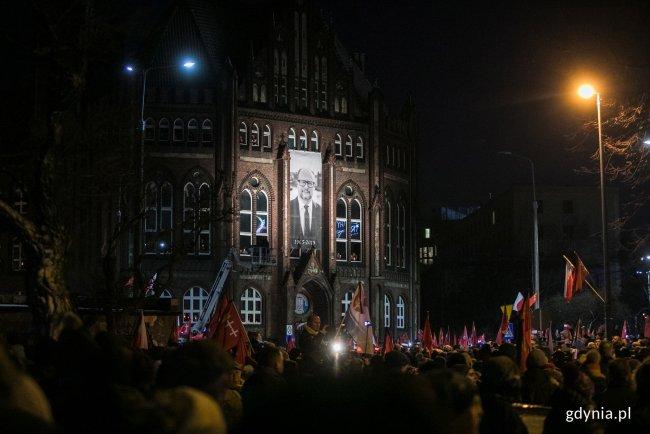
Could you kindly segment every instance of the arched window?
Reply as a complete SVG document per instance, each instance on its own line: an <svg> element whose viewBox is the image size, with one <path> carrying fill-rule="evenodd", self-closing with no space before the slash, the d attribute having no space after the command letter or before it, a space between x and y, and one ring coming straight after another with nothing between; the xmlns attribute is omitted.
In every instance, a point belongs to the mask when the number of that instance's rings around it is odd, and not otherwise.
<svg viewBox="0 0 650 434"><path fill-rule="evenodd" d="M183 120L179 118L174 121L173 130L173 138L174 142L180 142L184 141L184 125Z"/></svg>
<svg viewBox="0 0 650 434"><path fill-rule="evenodd" d="M160 294L159 298L164 299L169 299L173 297L173 296L172 292L168 289L163 289Z"/></svg>
<svg viewBox="0 0 650 434"><path fill-rule="evenodd" d="M238 137L239 145L243 147L247 147L248 145L248 132L246 124L243 122L241 122L239 128L239 133Z"/></svg>
<svg viewBox="0 0 650 434"><path fill-rule="evenodd" d="M335 113L339 113L340 111L340 101L338 97L335 97L334 104L334 111Z"/></svg>
<svg viewBox="0 0 650 434"><path fill-rule="evenodd" d="M388 328L389 327L391 326L391 319L392 305L390 297L387 293L384 296L384 327Z"/></svg>
<svg viewBox="0 0 650 434"><path fill-rule="evenodd" d="M249 247L252 245L252 197L249 190L243 190L240 195L240 234L239 243L240 255L245 256L250 255Z"/></svg>
<svg viewBox="0 0 650 434"><path fill-rule="evenodd" d="M256 245L266 247L269 245L268 240L268 197L264 191L258 191L257 195L255 215L256 219L255 236L256 234Z"/></svg>
<svg viewBox="0 0 650 434"><path fill-rule="evenodd" d="M144 139L147 141L153 141L155 138L155 132L154 121L152 118L148 118L145 120L144 127Z"/></svg>
<svg viewBox="0 0 650 434"><path fill-rule="evenodd" d="M385 239L385 257L386 265L392 265L392 250L391 248L392 234L391 228L392 222L391 204L387 199L385 202L384 217L385 231L384 235Z"/></svg>
<svg viewBox="0 0 650 434"><path fill-rule="evenodd" d="M352 299L353 294L352 291L347 291L341 300L341 316L344 317L348 310Z"/></svg>
<svg viewBox="0 0 650 434"><path fill-rule="evenodd" d="M210 145L213 141L213 132L212 123L210 119L207 119L203 121L202 126L202 142L206 145Z"/></svg>
<svg viewBox="0 0 650 434"><path fill-rule="evenodd" d="M397 300L396 309L397 310L396 315L396 328L400 329L404 329L405 327L405 301L403 297L399 296Z"/></svg>
<svg viewBox="0 0 650 434"><path fill-rule="evenodd" d="M341 135L337 133L335 136L335 155L338 156L342 156L342 142Z"/></svg>
<svg viewBox="0 0 650 434"><path fill-rule="evenodd" d="M348 110L347 98L343 97L341 99L341 113L343 114L347 114Z"/></svg>
<svg viewBox="0 0 650 434"><path fill-rule="evenodd" d="M160 234L158 242L158 249L160 253L167 254L171 253L172 249L173 219L173 189L171 183L167 182L164 182L161 187L160 192Z"/></svg>
<svg viewBox="0 0 650 434"><path fill-rule="evenodd" d="M357 138L356 147L356 158L360 160L364 159L364 148L363 141L362 137L358 136Z"/></svg>
<svg viewBox="0 0 650 434"><path fill-rule="evenodd" d="M159 122L159 140L162 141L169 141L170 137L170 124L168 119L166 118L162 118Z"/></svg>
<svg viewBox="0 0 650 434"><path fill-rule="evenodd" d="M240 312L242 323L246 325L258 325L262 324L262 297L259 291L253 288L247 288L242 294L240 301Z"/></svg>
<svg viewBox="0 0 650 434"><path fill-rule="evenodd" d="M349 135L347 135L346 140L345 146L346 148L346 157L353 157L353 144L352 137Z"/></svg>
<svg viewBox="0 0 650 434"><path fill-rule="evenodd" d="M350 240L351 244L350 249L350 262L361 262L362 258L362 217L361 206L358 200L354 199L351 202L350 225Z"/></svg>
<svg viewBox="0 0 650 434"><path fill-rule="evenodd" d="M296 134L294 129L292 128L290 128L288 132L288 148L291 149L296 149Z"/></svg>
<svg viewBox="0 0 650 434"><path fill-rule="evenodd" d="M300 150L307 150L307 134L305 130L303 129L300 134Z"/></svg>
<svg viewBox="0 0 650 434"><path fill-rule="evenodd" d="M193 322L198 321L200 315L203 308L204 304L207 300L209 294L204 289L198 286L194 286L196 287L192 287L185 292L183 298L183 315L188 314L192 321Z"/></svg>
<svg viewBox="0 0 650 434"><path fill-rule="evenodd" d="M319 139L317 131L313 130L315 131L312 131L311 140L311 151L319 151Z"/></svg>
<svg viewBox="0 0 650 434"><path fill-rule="evenodd" d="M257 84L255 82L253 85L253 102L257 102L259 101L258 88Z"/></svg>
<svg viewBox="0 0 650 434"><path fill-rule="evenodd" d="M257 148L259 145L259 129L257 125L258 124L253 123L251 127L251 137L250 142L251 140L251 146Z"/></svg>
<svg viewBox="0 0 650 434"><path fill-rule="evenodd" d="M183 192L183 231L184 247L187 254L194 254L195 248L195 238L196 216L196 187L190 182L185 184Z"/></svg>
<svg viewBox="0 0 650 434"><path fill-rule="evenodd" d="M402 256L401 247L401 229L400 231L401 223L401 205L399 202L396 207L396 213L397 215L395 231L396 233L396 267L402 267L401 260Z"/></svg>
<svg viewBox="0 0 650 434"><path fill-rule="evenodd" d="M347 261L347 205L344 199L340 198L337 202L336 207L336 257L337 261Z"/></svg>
<svg viewBox="0 0 650 434"><path fill-rule="evenodd" d="M264 84L263 83L260 87L260 101L261 103L265 103L267 102L266 89L266 85Z"/></svg>
<svg viewBox="0 0 650 434"><path fill-rule="evenodd" d="M191 119L188 123L188 134L187 138L188 142L195 143L198 141L198 121L195 119Z"/></svg>
<svg viewBox="0 0 650 434"><path fill-rule="evenodd" d="M263 132L262 147L267 150L272 148L272 140L271 129L269 125L265 125L264 128Z"/></svg>
<svg viewBox="0 0 650 434"><path fill-rule="evenodd" d="M23 252L23 243L17 238L12 239L12 271L23 271L25 268L25 264Z"/></svg>
<svg viewBox="0 0 650 434"><path fill-rule="evenodd" d="M185 250L188 255L208 255L211 251L211 189L208 183L204 182L199 185L189 182L184 185L183 204L183 235Z"/></svg>

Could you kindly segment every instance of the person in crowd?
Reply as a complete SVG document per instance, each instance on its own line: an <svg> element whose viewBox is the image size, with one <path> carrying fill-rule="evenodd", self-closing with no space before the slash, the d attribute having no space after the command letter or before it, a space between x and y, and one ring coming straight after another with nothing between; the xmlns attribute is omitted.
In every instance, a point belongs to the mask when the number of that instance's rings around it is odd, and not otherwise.
<svg viewBox="0 0 650 434"><path fill-rule="evenodd" d="M483 413L480 398L476 387L469 379L462 375L447 369L440 369L428 372L425 376L435 394L435 403L440 409L441 413L446 414L445 428L447 432L457 434L478 434L480 423Z"/></svg>
<svg viewBox="0 0 650 434"><path fill-rule="evenodd" d="M581 371L576 363L572 362L564 365L562 369L564 381L562 387L555 392L550 401L551 409L544 422L544 434L553 434L567 432L582 434L594 434L599 425L591 421L587 422L584 420L574 420L570 422L567 419L567 411L572 412L581 408L587 411L591 410L595 408L593 400L594 391L594 387L593 383L585 373Z"/></svg>
<svg viewBox="0 0 650 434"><path fill-rule="evenodd" d="M527 403L542 405L548 405L554 392L559 388L559 384L556 379L551 376L547 369L548 359L542 350L538 349L533 349L529 354L526 363L527 370L522 377L522 400Z"/></svg>
<svg viewBox="0 0 650 434"><path fill-rule="evenodd" d="M513 408L512 403L520 399L521 378L516 364L507 356L496 356L487 361L483 367L480 389L481 400L483 405L483 417L480 424L480 434L487 434L498 433L505 434L514 434L527 433L527 430L521 418Z"/></svg>
<svg viewBox="0 0 650 434"><path fill-rule="evenodd" d="M608 367L611 362L615 357L614 352L614 348L612 343L608 341L602 341L598 348L601 357L600 362L600 369L603 374L607 375L608 371Z"/></svg>
<svg viewBox="0 0 650 434"><path fill-rule="evenodd" d="M255 414L256 410L268 400L268 396L272 396L285 386L286 382L282 375L284 371L284 360L280 349L272 345L267 345L257 354L257 366L254 373L245 383L242 389L242 395L244 406L245 415L249 417Z"/></svg>
<svg viewBox="0 0 650 434"><path fill-rule="evenodd" d="M323 349L323 343L325 336L327 326L324 326L321 330L321 320L319 316L315 314L312 314L308 317L307 322L298 334L297 345L300 349L303 355L308 354L320 353Z"/></svg>
<svg viewBox="0 0 650 434"><path fill-rule="evenodd" d="M586 355L585 361L583 365L583 370L591 380L593 382L595 389L595 398L598 402L607 388L607 381L601 370L601 358L600 353L596 350L589 350Z"/></svg>

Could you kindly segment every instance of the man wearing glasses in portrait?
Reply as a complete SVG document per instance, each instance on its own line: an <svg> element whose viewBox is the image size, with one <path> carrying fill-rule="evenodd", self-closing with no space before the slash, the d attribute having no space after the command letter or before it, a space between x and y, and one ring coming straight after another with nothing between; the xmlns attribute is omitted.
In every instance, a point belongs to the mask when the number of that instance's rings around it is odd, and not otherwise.
<svg viewBox="0 0 650 434"><path fill-rule="evenodd" d="M298 194L296 198L290 201L291 231L291 241L292 247L296 248L301 247L304 251L312 246L320 250L320 242L322 209L321 205L314 200L314 192L317 180L313 171L307 168L300 168L296 178Z"/></svg>

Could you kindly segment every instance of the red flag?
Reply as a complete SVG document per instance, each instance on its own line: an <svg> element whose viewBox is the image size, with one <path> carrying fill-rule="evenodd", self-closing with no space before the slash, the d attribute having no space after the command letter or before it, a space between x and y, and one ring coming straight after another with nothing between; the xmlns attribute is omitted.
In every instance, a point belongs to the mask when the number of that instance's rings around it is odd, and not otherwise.
<svg viewBox="0 0 650 434"><path fill-rule="evenodd" d="M578 257L577 261L576 266L574 289L574 295L580 291L583 287L584 282L586 278L589 273L581 259Z"/></svg>
<svg viewBox="0 0 650 434"><path fill-rule="evenodd" d="M387 353L391 351L393 351L394 347L392 338L388 329L387 327L385 330L384 340L382 348L381 353L385 355Z"/></svg>
<svg viewBox="0 0 650 434"><path fill-rule="evenodd" d="M526 361L531 349L531 315L530 308L526 307L520 312L519 323L520 321L519 332L517 338L517 346L519 359L519 366L522 373L526 370ZM524 306L529 306L529 297L526 295Z"/></svg>
<svg viewBox="0 0 650 434"><path fill-rule="evenodd" d="M222 315L222 319L217 326L215 333L212 337L222 349L228 351L237 346L241 337L245 342L248 341L247 333L233 302L229 301Z"/></svg>
<svg viewBox="0 0 650 434"><path fill-rule="evenodd" d="M470 343L472 346L476 346L478 342L478 339L474 322L472 322L472 325L470 337Z"/></svg>
<svg viewBox="0 0 650 434"><path fill-rule="evenodd" d="M238 338L235 353L235 361L240 367L244 367L246 363L246 358L251 356L251 350L249 345L249 341L247 336L241 336Z"/></svg>
<svg viewBox="0 0 650 434"><path fill-rule="evenodd" d="M621 330L621 338L626 340L628 332L627 331L627 323L625 319Z"/></svg>
<svg viewBox="0 0 650 434"><path fill-rule="evenodd" d="M223 319L225 313L230 303L230 301L228 297L224 295L219 298L217 305L208 325L207 338L213 338L217 330L220 326L220 323Z"/></svg>
<svg viewBox="0 0 650 434"><path fill-rule="evenodd" d="M140 310L140 315L139 322L135 329L132 344L133 349L142 349L146 350L149 348L148 337L143 312L144 311Z"/></svg>
<svg viewBox="0 0 650 434"><path fill-rule="evenodd" d="M504 306L502 313L502 317L500 325L495 340L498 345L501 345L503 342L503 337L507 331L508 327L508 324L507 311Z"/></svg>
<svg viewBox="0 0 650 434"><path fill-rule="evenodd" d="M466 325L465 324L462 337L460 341L460 346L463 348L467 348L469 341L467 329Z"/></svg>
<svg viewBox="0 0 650 434"><path fill-rule="evenodd" d="M565 276L564 293L564 297L567 302L573 298L575 286L576 276L576 270L574 266L570 263L565 256Z"/></svg>
<svg viewBox="0 0 650 434"><path fill-rule="evenodd" d="M430 325L429 320L429 316L427 315L425 322L422 339L422 347L430 351L433 349L433 339Z"/></svg>
<svg viewBox="0 0 650 434"><path fill-rule="evenodd" d="M443 329L444 328L440 327L438 341L440 347L443 347L446 343L444 338L444 334Z"/></svg>

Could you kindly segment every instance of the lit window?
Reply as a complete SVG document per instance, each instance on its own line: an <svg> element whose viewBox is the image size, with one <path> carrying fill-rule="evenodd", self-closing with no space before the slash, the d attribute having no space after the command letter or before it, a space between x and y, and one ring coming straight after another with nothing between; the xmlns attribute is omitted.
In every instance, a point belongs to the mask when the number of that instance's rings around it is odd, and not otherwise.
<svg viewBox="0 0 650 434"><path fill-rule="evenodd" d="M336 257L337 261L346 261L347 259L347 205L344 199L340 198L337 202L336 209Z"/></svg>
<svg viewBox="0 0 650 434"><path fill-rule="evenodd" d="M247 288L243 293L240 299L241 307L240 312L242 323L248 325L258 325L262 324L262 298L260 292L253 288Z"/></svg>
<svg viewBox="0 0 650 434"><path fill-rule="evenodd" d="M403 297L399 296L397 301L396 308L397 312L396 313L396 328L400 329L404 329L405 327L405 301Z"/></svg>
<svg viewBox="0 0 650 434"><path fill-rule="evenodd" d="M336 134L335 139L335 155L338 156L342 156L342 141L341 136L340 134Z"/></svg>
<svg viewBox="0 0 650 434"><path fill-rule="evenodd" d="M389 327L391 326L391 318L392 304L390 298L388 294L384 294L384 327L388 328Z"/></svg>
<svg viewBox="0 0 650 434"><path fill-rule="evenodd" d="M430 239L430 228L425 228L424 235L425 239Z"/></svg>
<svg viewBox="0 0 650 434"><path fill-rule="evenodd" d="M200 315L203 309L204 304L207 300L209 294L203 288L196 286L189 289L184 293L183 300L183 315L188 314L191 319L193 323L198 321Z"/></svg>
<svg viewBox="0 0 650 434"><path fill-rule="evenodd" d="M174 121L173 132L173 138L174 142L180 142L184 140L184 125L182 119L177 119Z"/></svg>
<svg viewBox="0 0 650 434"><path fill-rule="evenodd" d="M305 129L301 130L300 139L300 150L307 150L307 134L305 130L303 130Z"/></svg>
<svg viewBox="0 0 650 434"><path fill-rule="evenodd" d="M362 160L364 157L364 150L363 139L359 136L358 138L357 136L356 151L356 158Z"/></svg>
<svg viewBox="0 0 650 434"><path fill-rule="evenodd" d="M262 147L265 149L271 149L272 145L272 142L271 129L269 125L265 125L264 128L263 132Z"/></svg>
<svg viewBox="0 0 650 434"><path fill-rule="evenodd" d="M352 139L350 135L348 135L346 139L345 148L346 146L346 157L353 157L353 143Z"/></svg>
<svg viewBox="0 0 650 434"><path fill-rule="evenodd" d="M238 137L239 145L242 147L247 147L248 145L248 132L246 124L243 122L241 122L239 128L239 133Z"/></svg>
<svg viewBox="0 0 650 434"><path fill-rule="evenodd" d="M347 291L344 295L341 301L341 316L344 317L348 310L352 299L353 294L352 291Z"/></svg>
<svg viewBox="0 0 650 434"><path fill-rule="evenodd" d="M350 261L353 262L360 262L362 259L362 215L360 203L356 199L351 201L350 226Z"/></svg>
<svg viewBox="0 0 650 434"><path fill-rule="evenodd" d="M269 228L268 215L268 199L266 193L260 190L257 194L255 217L255 231L256 245L261 246L268 246L268 232Z"/></svg>

